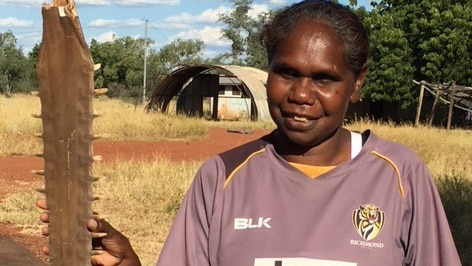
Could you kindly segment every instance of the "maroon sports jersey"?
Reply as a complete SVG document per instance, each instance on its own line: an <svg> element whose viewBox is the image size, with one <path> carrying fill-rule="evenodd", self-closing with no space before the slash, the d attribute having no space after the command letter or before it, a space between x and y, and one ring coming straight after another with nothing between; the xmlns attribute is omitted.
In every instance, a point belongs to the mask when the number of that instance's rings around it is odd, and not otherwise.
<svg viewBox="0 0 472 266"><path fill-rule="evenodd" d="M312 180L288 163L275 152L270 135L211 158L202 165L179 210L157 264L161 266L247 266L390 265L441 265L454 266L460 263L441 202L431 176L424 163L409 149L402 145L386 141L367 131L362 134L367 139L357 157Z"/></svg>

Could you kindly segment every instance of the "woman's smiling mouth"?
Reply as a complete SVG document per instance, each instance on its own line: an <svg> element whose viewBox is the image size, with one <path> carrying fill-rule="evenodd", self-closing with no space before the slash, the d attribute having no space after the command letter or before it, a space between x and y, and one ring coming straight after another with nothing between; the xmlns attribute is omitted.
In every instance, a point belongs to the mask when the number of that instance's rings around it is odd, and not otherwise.
<svg viewBox="0 0 472 266"><path fill-rule="evenodd" d="M293 119L298 122L308 122L309 119L305 117L297 116L293 116Z"/></svg>

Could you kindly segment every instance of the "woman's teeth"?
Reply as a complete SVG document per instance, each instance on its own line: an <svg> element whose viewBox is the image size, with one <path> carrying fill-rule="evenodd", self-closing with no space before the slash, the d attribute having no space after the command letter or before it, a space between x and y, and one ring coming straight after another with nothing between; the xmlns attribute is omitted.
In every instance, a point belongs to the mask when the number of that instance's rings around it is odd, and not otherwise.
<svg viewBox="0 0 472 266"><path fill-rule="evenodd" d="M309 120L305 117L293 116L295 117L293 117L295 121L300 122L306 122Z"/></svg>

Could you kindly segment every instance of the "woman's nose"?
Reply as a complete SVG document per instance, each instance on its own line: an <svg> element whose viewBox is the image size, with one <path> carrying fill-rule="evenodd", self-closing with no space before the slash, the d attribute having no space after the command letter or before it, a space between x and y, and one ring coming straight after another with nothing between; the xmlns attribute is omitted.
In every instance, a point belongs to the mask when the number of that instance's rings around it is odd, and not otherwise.
<svg viewBox="0 0 472 266"><path fill-rule="evenodd" d="M295 103L300 104L306 104L311 105L315 103L316 101L315 90L314 85L312 81L312 80L313 79L300 77L293 83L290 92L289 96L289 100Z"/></svg>

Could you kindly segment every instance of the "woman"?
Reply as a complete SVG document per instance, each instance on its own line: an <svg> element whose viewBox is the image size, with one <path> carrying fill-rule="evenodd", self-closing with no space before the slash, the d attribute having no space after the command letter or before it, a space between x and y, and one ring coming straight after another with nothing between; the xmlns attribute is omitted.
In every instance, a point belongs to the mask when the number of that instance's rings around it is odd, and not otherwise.
<svg viewBox="0 0 472 266"><path fill-rule="evenodd" d="M253 265L257 266L280 265L461 265L438 194L427 168L415 154L404 146L385 141L369 131L360 134L349 131L342 127L345 113L350 102L357 101L367 70L368 38L359 19L345 7L326 1L303 1L281 11L270 24L266 25L261 36L262 43L267 49L269 64L267 91L269 110L278 128L268 136L213 157L202 165L179 210L157 265L219 265L230 266ZM124 237L115 231L105 221L96 221L88 227L93 231L105 231L119 236L121 251L115 252L113 247L105 247L116 261L116 265L139 265L139 260ZM107 240L116 245L115 238L111 237Z"/></svg>

